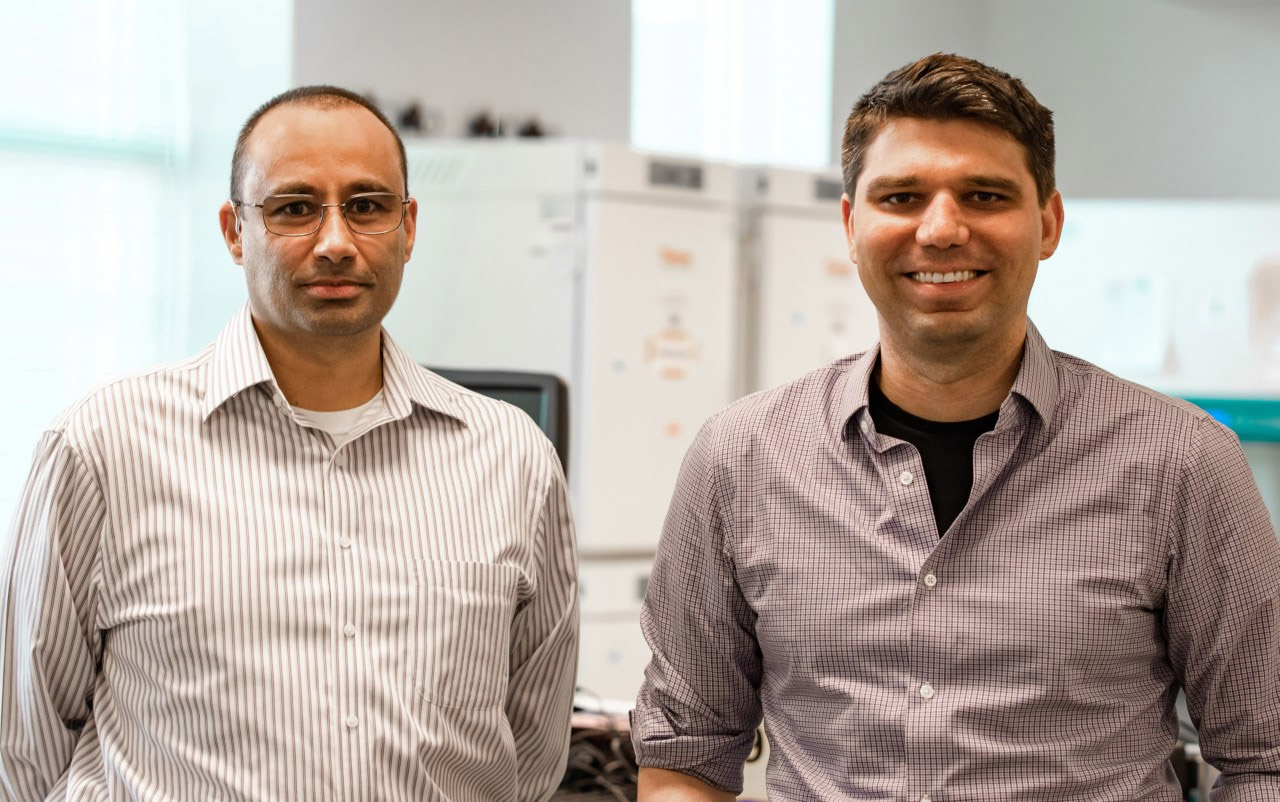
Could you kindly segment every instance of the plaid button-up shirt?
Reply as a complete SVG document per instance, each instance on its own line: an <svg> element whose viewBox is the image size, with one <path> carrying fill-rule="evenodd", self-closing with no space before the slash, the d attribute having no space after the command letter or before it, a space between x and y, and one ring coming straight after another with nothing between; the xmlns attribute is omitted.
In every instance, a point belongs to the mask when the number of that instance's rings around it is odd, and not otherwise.
<svg viewBox="0 0 1280 802"><path fill-rule="evenodd" d="M641 619L654 654L633 715L640 764L683 771L730 791L740 789L742 762L762 713L771 745L769 800L1085 801L1182 799L1167 760L1178 734L1173 700L1183 685L1206 757L1224 772L1215 800L1280 800L1280 546L1236 437L1199 409L1126 382L1074 357L1052 352L1030 326L1019 374L992 430L975 443L973 488L965 509L941 537L937 531L919 454L911 445L877 432L868 410L868 382L879 350L844 359L777 389L749 396L710 419L692 446L676 487Z"/></svg>

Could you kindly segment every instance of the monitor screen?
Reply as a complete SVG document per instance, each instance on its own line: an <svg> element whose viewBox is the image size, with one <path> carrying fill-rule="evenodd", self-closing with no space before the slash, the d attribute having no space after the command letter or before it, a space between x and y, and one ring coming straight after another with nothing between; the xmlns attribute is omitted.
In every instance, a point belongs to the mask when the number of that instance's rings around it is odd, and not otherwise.
<svg viewBox="0 0 1280 802"><path fill-rule="evenodd" d="M509 403L525 412L533 419L555 447L564 471L568 476L568 388L562 380L554 374L491 370L470 370L446 368L428 368L440 376L475 392Z"/></svg>
<svg viewBox="0 0 1280 802"><path fill-rule="evenodd" d="M477 391L489 396L509 403L519 408L536 421L542 429L546 432L547 408L545 394L538 388L512 386L508 387L494 386Z"/></svg>

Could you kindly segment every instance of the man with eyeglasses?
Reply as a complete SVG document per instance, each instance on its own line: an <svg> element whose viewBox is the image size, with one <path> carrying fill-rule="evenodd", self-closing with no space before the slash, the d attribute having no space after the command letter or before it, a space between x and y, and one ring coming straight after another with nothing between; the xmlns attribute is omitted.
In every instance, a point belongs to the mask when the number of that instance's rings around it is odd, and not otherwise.
<svg viewBox="0 0 1280 802"><path fill-rule="evenodd" d="M228 252L245 271L249 300L210 347L192 359L110 383L62 414L44 434L17 516L0 584L0 799L545 800L563 775L576 658L577 620L574 538L563 478L554 449L524 412L464 390L415 365L379 325L394 301L414 243L418 203L408 196L404 146L386 118L361 97L334 87L303 87L273 98L250 117L236 142L230 198L219 211Z"/></svg>

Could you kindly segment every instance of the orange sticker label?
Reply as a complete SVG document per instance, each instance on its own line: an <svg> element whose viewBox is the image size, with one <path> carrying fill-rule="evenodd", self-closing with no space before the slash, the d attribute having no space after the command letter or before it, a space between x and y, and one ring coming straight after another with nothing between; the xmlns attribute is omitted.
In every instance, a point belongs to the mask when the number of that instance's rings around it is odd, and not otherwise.
<svg viewBox="0 0 1280 802"><path fill-rule="evenodd" d="M692 266L693 256L690 251L665 247L659 249L659 255L661 260L664 265L672 267L681 267L683 268Z"/></svg>

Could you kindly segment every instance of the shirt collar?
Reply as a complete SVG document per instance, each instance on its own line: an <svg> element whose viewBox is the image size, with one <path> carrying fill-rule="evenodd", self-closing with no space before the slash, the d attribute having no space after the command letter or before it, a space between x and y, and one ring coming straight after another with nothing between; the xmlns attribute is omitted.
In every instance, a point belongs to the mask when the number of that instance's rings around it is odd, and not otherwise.
<svg viewBox="0 0 1280 802"><path fill-rule="evenodd" d="M1000 405L1003 414L1010 398L1019 397L1027 402L1044 423L1051 420L1055 410L1058 394L1058 381L1052 352L1032 322L1028 319L1022 361L1008 398ZM869 381L880 356L880 346L877 342L873 347L857 356L846 370L841 402L836 408L837 419L831 422L843 438L847 433L851 420L860 414L869 415L869 411L865 412L869 402ZM1002 414L1002 419L1009 417Z"/></svg>
<svg viewBox="0 0 1280 802"><path fill-rule="evenodd" d="M202 402L202 420L206 420L216 409L246 389L260 385L280 403L284 401L253 325L249 306L247 302L230 320L214 342L210 364L208 381ZM465 422L463 414L456 404L449 383L417 365L384 329L382 336L383 390L388 409L394 419L408 417L414 404Z"/></svg>
<svg viewBox="0 0 1280 802"><path fill-rule="evenodd" d="M410 415L412 403L466 423L464 411L457 405L452 384L416 363L392 338L384 328L382 334L383 380L388 407L393 417L398 419Z"/></svg>
<svg viewBox="0 0 1280 802"><path fill-rule="evenodd" d="M1045 424L1052 420L1057 404L1059 387L1054 355L1032 322L1027 320L1027 333L1020 368L1009 395L1024 398Z"/></svg>
<svg viewBox="0 0 1280 802"><path fill-rule="evenodd" d="M840 404L836 408L838 418L834 422L836 431L843 438L848 432L851 419L860 414L865 415L869 422L869 412L865 411L869 403L869 381L880 355L880 346L878 342L869 349L856 357L845 373L845 382Z"/></svg>
<svg viewBox="0 0 1280 802"><path fill-rule="evenodd" d="M203 395L201 412L204 422L219 407L246 389L260 385L269 385L268 391L277 397L283 398L275 384L273 374L254 329L247 301L224 327L213 344L207 384Z"/></svg>

